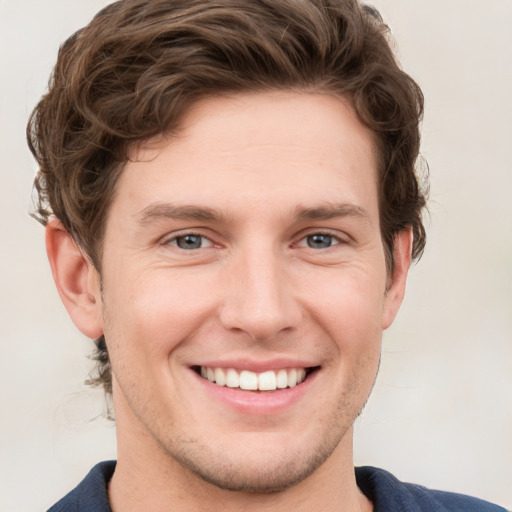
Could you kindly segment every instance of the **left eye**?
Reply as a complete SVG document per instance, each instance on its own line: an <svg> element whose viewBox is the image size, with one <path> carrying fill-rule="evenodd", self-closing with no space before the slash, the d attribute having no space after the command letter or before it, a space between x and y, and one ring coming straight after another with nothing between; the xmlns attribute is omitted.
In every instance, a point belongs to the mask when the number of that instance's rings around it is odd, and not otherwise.
<svg viewBox="0 0 512 512"><path fill-rule="evenodd" d="M177 236L170 240L168 243L177 247L184 250L193 250L213 246L212 242L206 237L201 235L195 234L184 234L186 235Z"/></svg>
<svg viewBox="0 0 512 512"><path fill-rule="evenodd" d="M316 249L324 249L340 243L340 239L335 236L330 234L320 233L315 233L305 237L301 241L299 245L306 245L311 248Z"/></svg>

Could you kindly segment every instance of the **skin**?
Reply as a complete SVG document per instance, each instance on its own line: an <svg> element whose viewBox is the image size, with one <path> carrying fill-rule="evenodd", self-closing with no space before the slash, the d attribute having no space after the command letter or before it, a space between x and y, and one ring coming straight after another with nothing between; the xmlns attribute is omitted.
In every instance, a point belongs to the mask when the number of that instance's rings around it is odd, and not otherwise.
<svg viewBox="0 0 512 512"><path fill-rule="evenodd" d="M409 229L395 236L395 272L388 276L379 225L376 162L372 137L345 100L326 95L285 92L269 92L201 100L184 117L180 136L149 141L124 168L107 219L101 277L57 220L47 227L48 253L59 292L75 324L90 338L105 334L112 363L114 400L118 438L118 465L108 490L113 511L157 511L224 510L371 510L371 504L356 487L353 469L352 425L368 398L377 373L383 331L392 323L403 297L410 260L411 236ZM200 377L193 368L201 365L249 367L308 366L317 370L295 389L294 398L272 406L272 392L258 395L256 406L244 402L250 391L234 391L240 403ZM188 233L202 246L191 249L179 248ZM316 233L326 246L309 246Z"/></svg>

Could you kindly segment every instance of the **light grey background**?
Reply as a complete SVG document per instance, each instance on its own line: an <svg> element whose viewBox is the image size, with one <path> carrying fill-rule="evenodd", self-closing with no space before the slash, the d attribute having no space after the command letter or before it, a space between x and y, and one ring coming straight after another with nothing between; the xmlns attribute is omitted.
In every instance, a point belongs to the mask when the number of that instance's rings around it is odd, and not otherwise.
<svg viewBox="0 0 512 512"><path fill-rule="evenodd" d="M429 245L423 260L411 272L406 301L394 326L385 336L381 371L374 394L357 425L355 462L388 468L400 478L438 488L474 494L512 508L512 29L512 0L380 0L375 2L394 31L403 65L422 85L427 100L422 153L430 164L432 185ZM76 484L96 461L115 457L115 428L100 416L104 404L101 393L88 390L82 383L89 370L89 343L73 327L54 289L44 250L43 228L27 216L35 166L24 142L24 129L29 112L43 92L60 43L106 3L102 0L0 0L0 302L0 401L1 412L0 449L0 512L44 510Z"/></svg>

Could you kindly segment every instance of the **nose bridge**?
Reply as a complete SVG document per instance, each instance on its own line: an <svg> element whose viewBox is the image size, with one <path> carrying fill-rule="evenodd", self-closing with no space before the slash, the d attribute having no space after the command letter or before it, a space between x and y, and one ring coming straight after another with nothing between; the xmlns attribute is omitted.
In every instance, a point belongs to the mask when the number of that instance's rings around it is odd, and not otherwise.
<svg viewBox="0 0 512 512"><path fill-rule="evenodd" d="M222 322L226 328L244 331L255 340L266 340L274 337L284 330L288 330L296 326L300 318L300 308L294 297L294 288L283 255L270 244L264 245L256 243L250 245L238 254L231 268L232 273L229 278L230 284L221 316Z"/></svg>

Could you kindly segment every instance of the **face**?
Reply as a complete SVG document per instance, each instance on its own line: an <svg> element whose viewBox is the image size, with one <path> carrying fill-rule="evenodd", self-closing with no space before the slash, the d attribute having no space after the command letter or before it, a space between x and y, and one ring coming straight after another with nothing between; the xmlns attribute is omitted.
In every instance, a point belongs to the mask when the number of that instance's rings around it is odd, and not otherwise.
<svg viewBox="0 0 512 512"><path fill-rule="evenodd" d="M102 267L101 328L105 334L111 359L119 441L144 446L143 452L168 460L220 488L257 491L282 489L296 484L320 468L327 459L346 456L351 439L351 427L371 391L378 367L382 332L391 322L400 302L394 282L387 273L379 225L376 164L371 137L345 101L329 96L276 92L204 100L196 104L184 119L181 134L167 140L150 141L123 170L107 221Z"/></svg>

